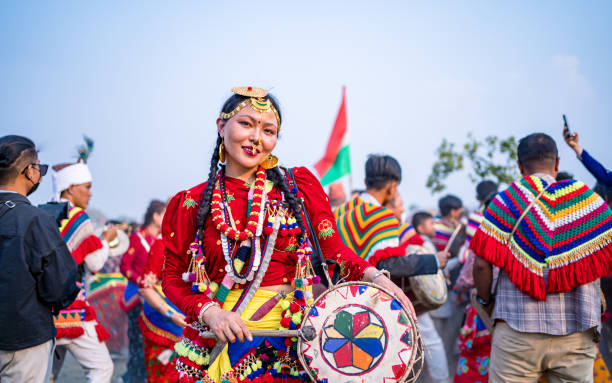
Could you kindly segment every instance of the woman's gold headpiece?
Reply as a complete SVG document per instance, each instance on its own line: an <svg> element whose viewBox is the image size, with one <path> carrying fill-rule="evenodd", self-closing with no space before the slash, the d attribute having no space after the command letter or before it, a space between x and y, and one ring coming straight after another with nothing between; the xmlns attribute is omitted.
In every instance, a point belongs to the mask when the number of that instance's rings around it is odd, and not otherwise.
<svg viewBox="0 0 612 383"><path fill-rule="evenodd" d="M232 88L232 92L239 95L244 96L249 98L239 103L230 113L221 113L221 119L228 120L234 116L245 107L249 105L255 110L264 113L272 109L276 117L279 131L281 122L279 114L269 98L265 98L269 93L265 90L260 88L248 86L250 87L236 87Z"/></svg>

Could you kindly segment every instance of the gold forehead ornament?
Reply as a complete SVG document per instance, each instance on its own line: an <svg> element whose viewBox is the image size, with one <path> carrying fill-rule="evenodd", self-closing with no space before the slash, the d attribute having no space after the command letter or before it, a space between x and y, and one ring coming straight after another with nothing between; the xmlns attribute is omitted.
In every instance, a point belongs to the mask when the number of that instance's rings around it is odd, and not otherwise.
<svg viewBox="0 0 612 383"><path fill-rule="evenodd" d="M236 87L232 88L232 92L239 95L244 96L249 98L239 103L230 113L221 113L221 118L225 120L231 119L234 116L242 109L249 105L255 110L262 113L272 110L276 117L279 131L281 122L278 112L269 98L265 98L268 96L268 92L262 88L250 87Z"/></svg>

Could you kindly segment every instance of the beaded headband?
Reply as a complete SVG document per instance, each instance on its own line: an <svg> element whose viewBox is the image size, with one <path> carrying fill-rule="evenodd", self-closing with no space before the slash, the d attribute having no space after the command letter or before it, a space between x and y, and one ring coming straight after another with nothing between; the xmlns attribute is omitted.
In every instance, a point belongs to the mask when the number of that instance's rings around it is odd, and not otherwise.
<svg viewBox="0 0 612 383"><path fill-rule="evenodd" d="M250 105L253 109L262 113L272 110L276 117L279 131L281 122L279 114L269 98L265 99L268 94L266 90L260 88L248 86L250 87L236 87L232 88L232 92L239 95L244 96L249 98L239 103L230 113L221 113L220 117L226 121L236 115L242 109Z"/></svg>

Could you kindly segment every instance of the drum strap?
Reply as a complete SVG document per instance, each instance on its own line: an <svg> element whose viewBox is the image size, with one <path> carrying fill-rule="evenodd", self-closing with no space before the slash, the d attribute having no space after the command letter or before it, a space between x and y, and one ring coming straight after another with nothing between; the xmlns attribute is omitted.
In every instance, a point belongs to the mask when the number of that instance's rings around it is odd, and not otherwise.
<svg viewBox="0 0 612 383"><path fill-rule="evenodd" d="M320 276L324 276L326 278L321 278L323 285L329 288L337 283L340 277L340 267L339 263L333 260L324 258L321 248L307 211L305 207L303 199L300 198L300 204L306 223L310 235L309 239L313 247L314 252L316 253L316 257L311 260L313 268L316 274ZM297 190L297 183L294 176L292 168L287 168L286 170ZM333 276L330 278L328 271L328 265L330 264L334 265L333 270Z"/></svg>

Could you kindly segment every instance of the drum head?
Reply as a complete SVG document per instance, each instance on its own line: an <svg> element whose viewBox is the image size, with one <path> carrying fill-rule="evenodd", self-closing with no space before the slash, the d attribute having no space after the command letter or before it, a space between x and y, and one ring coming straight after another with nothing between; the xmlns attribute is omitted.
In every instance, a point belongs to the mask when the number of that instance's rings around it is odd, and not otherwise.
<svg viewBox="0 0 612 383"><path fill-rule="evenodd" d="M423 352L420 335L407 310L385 290L374 284L362 282L351 282L337 285L320 296L305 315L302 326L313 326L317 331L317 337L311 341L300 340L298 345L300 361L311 378L331 382L412 382L416 380L422 366Z"/></svg>

